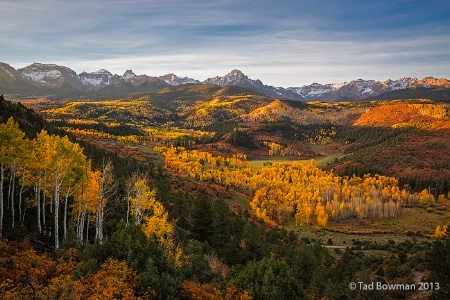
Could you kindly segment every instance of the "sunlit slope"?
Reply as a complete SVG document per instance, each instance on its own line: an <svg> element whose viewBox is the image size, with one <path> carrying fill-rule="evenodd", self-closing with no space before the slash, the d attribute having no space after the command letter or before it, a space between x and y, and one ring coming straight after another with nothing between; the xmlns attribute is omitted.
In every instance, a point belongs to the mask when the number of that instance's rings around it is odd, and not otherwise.
<svg viewBox="0 0 450 300"><path fill-rule="evenodd" d="M174 87L170 87L149 93L131 94L124 98L105 100L90 100L68 101L57 108L53 108L43 111L48 119L59 119L90 120L108 122L116 122L145 125L164 125L168 123L175 126L188 127L199 127L235 118L269 102L268 98L253 93L238 87L222 87L211 85L185 85Z"/></svg>
<svg viewBox="0 0 450 300"><path fill-rule="evenodd" d="M373 173L377 172L397 176L405 183L417 189L425 188L431 186L436 189L437 193L444 192L449 188L450 172L450 130L449 105L441 103L432 103L428 101L409 103L400 102L388 103L366 110L350 127L342 128L336 136L347 144L346 152L348 156L334 165L335 171L339 173L355 173L360 174L369 172Z"/></svg>

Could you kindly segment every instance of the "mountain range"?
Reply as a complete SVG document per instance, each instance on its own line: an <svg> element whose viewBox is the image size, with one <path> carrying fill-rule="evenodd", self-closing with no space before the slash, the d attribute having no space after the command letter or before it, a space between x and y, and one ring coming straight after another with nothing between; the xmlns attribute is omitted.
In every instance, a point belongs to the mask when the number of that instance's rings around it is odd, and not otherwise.
<svg viewBox="0 0 450 300"><path fill-rule="evenodd" d="M66 98L84 96L100 97L98 96L112 97L134 92L147 92L162 89L166 87L188 84L209 84L221 86L237 86L268 97L307 101L352 101L364 99L368 99L382 95L394 94L398 97L400 91L407 91L407 95L414 97L412 91L430 92L439 89L438 97L450 99L450 80L443 78L426 77L422 79L404 77L397 80L376 81L359 79L341 83L324 84L314 83L297 87L290 87L286 88L267 85L258 80L251 79L239 70L234 70L223 76L212 77L202 81L186 77L179 77L172 73L157 77L145 75L137 75L129 69L122 75L115 75L104 69L93 72L83 72L79 74L67 67L53 64L47 64L35 63L17 70L5 63L0 63L0 93L9 94L22 94L26 95L35 94L51 94L59 98Z"/></svg>

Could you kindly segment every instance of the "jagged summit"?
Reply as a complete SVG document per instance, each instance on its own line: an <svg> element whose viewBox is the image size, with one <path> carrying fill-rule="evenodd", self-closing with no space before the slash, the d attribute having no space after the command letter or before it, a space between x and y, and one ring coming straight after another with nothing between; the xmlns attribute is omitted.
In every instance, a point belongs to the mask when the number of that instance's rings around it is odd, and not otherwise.
<svg viewBox="0 0 450 300"><path fill-rule="evenodd" d="M212 84L222 86L237 86L245 88L269 97L278 98L285 98L299 100L304 100L301 95L283 88L275 87L266 85L262 83L259 79L255 80L251 79L238 69L235 69L223 76L218 76L206 79L204 83Z"/></svg>
<svg viewBox="0 0 450 300"><path fill-rule="evenodd" d="M39 87L52 88L60 88L66 85L71 86L76 89L81 90L83 89L83 85L80 81L77 73L68 67L51 64L34 63L30 65L17 70L23 78L29 80L33 84Z"/></svg>
<svg viewBox="0 0 450 300"><path fill-rule="evenodd" d="M179 77L173 73L170 73L159 77L158 78L168 84L174 86L176 86L184 84L198 84L201 82L200 81L187 77Z"/></svg>
<svg viewBox="0 0 450 300"><path fill-rule="evenodd" d="M34 88L39 88L48 91L55 89L73 90L77 91L77 95L89 92L96 92L106 88L110 90L125 88L124 92L140 87L140 91L166 86L175 86L185 84L211 84L221 86L238 86L272 98L284 98L305 101L312 101L316 100L325 101L356 100L376 97L385 93L402 91L408 89L441 87L450 88L450 80L443 78L426 77L421 79L406 77L395 80L389 79L385 81L380 81L359 79L346 82L325 84L315 83L298 87L283 88L266 85L258 79L251 79L239 69L234 69L222 76L211 77L202 82L188 77L179 77L173 73L157 77L136 74L131 70L127 70L121 75L114 75L104 68L93 72L83 72L79 74L67 67L54 64L35 63L17 70L5 63L0 63L0 88L9 92L28 90L31 94Z"/></svg>
<svg viewBox="0 0 450 300"><path fill-rule="evenodd" d="M133 80L137 76L132 70L128 70L122 75L124 76L122 76L124 80L129 81Z"/></svg>
<svg viewBox="0 0 450 300"><path fill-rule="evenodd" d="M223 76L216 76L212 78L205 79L205 83L213 84L221 86L235 85L239 85L241 83L245 81L250 81L255 82L257 81L251 80L241 71L237 69L235 69Z"/></svg>
<svg viewBox="0 0 450 300"><path fill-rule="evenodd" d="M111 77L113 76L110 72L104 69L100 69L100 70L88 73L87 72L83 72L79 74L79 78L85 87L90 90L93 90L101 88L110 84Z"/></svg>

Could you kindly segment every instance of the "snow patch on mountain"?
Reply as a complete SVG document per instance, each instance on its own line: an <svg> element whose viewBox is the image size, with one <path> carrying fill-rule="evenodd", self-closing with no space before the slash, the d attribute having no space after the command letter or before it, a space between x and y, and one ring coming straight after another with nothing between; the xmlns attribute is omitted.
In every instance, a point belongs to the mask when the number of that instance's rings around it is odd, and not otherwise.
<svg viewBox="0 0 450 300"><path fill-rule="evenodd" d="M218 76L212 77L214 78L209 78L204 81L206 83L213 84L221 86L238 85L243 82L246 81L256 84L261 83L261 81L257 80L249 80L249 78L239 70L235 69L229 73L222 77Z"/></svg>
<svg viewBox="0 0 450 300"><path fill-rule="evenodd" d="M159 77L158 78L168 84L174 86L176 86L184 84L198 84L201 82L199 81L191 78L185 77L179 77L174 74L174 73L170 73Z"/></svg>
<svg viewBox="0 0 450 300"><path fill-rule="evenodd" d="M0 63L0 68L9 75L12 79L16 79L16 76L12 73L6 68L2 65Z"/></svg>
<svg viewBox="0 0 450 300"><path fill-rule="evenodd" d="M62 76L61 72L58 70L41 71L37 70L31 70L29 71L25 71L21 73L22 77L31 80L35 82L43 83L47 83L49 79L50 80L53 80L58 78Z"/></svg>
<svg viewBox="0 0 450 300"><path fill-rule="evenodd" d="M79 74L79 78L83 85L89 87L96 88L100 88L102 87L110 84L110 80L113 75L108 71L104 69L100 69L100 70L92 72L89 73L85 72Z"/></svg>
<svg viewBox="0 0 450 300"><path fill-rule="evenodd" d="M259 79L255 80L249 78L243 73L239 70L235 69L229 73L222 77L218 76L206 79L204 83L217 85L222 86L237 86L248 89L266 96L276 98L285 98L299 100L304 100L301 95L287 89L280 87L275 87L266 85L262 83Z"/></svg>
<svg viewBox="0 0 450 300"><path fill-rule="evenodd" d="M85 92L98 90L107 86L122 88L139 87L145 89L148 85L161 86L170 85L175 86L185 84L212 84L220 86L238 86L272 98L282 98L306 101L324 101L357 100L380 95L387 92L412 88L427 88L437 86L450 88L450 81L444 78L425 77L421 79L405 77L397 80L387 80L383 82L372 80L365 80L361 79L345 82L326 84L314 83L297 87L291 87L287 88L270 86L265 84L258 79L252 79L236 68L224 76L217 76L209 78L202 82L188 77L179 77L172 73L157 77L153 77L145 75L137 75L129 69L122 75L113 75L108 71L104 69L88 73L84 72L78 74L69 68L52 64L46 64L34 63L26 67L16 70L0 63L1 70L5 70L3 77L15 79L20 81L24 79L35 86L49 88L58 88L70 86L79 91Z"/></svg>
<svg viewBox="0 0 450 300"><path fill-rule="evenodd" d="M94 78L84 77L80 77L81 82L86 85L90 85L98 87L102 84L103 80L102 78Z"/></svg>
<svg viewBox="0 0 450 300"><path fill-rule="evenodd" d="M369 94L372 95L374 94L373 86L376 84L374 80L365 80L359 79L355 81L352 81L351 84L353 84L361 95Z"/></svg>
<svg viewBox="0 0 450 300"><path fill-rule="evenodd" d="M291 87L287 89L290 90L300 95L305 98L310 98L315 96L333 92L337 90L343 86L348 83L321 84L317 83L313 83L310 85L305 85L301 87Z"/></svg>
<svg viewBox="0 0 450 300"><path fill-rule="evenodd" d="M413 78L406 77L396 80L392 80L390 79L382 83L386 86L387 89L394 90L400 90L408 88L412 85L412 82L417 82L417 78Z"/></svg>
<svg viewBox="0 0 450 300"><path fill-rule="evenodd" d="M134 80L137 76L132 70L127 70L122 77L125 81L130 81Z"/></svg>
<svg viewBox="0 0 450 300"><path fill-rule="evenodd" d="M341 82L339 83L334 83L330 84L330 86L333 90L337 90L342 87L348 84L347 82Z"/></svg>

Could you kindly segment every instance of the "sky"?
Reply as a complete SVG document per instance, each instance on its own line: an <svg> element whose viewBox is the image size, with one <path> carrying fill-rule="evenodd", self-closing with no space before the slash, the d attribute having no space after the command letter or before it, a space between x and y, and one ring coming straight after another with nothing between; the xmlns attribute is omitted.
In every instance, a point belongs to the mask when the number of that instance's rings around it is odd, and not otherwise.
<svg viewBox="0 0 450 300"><path fill-rule="evenodd" d="M168 0L162 1L140 0L0 0L0 60L18 69L35 62L56 64L69 67L78 73L106 69L114 74L122 74L129 68L139 75L160 76L168 73L204 80L209 77L222 76L237 68L253 79L259 79L265 84L284 87L302 86L316 82L324 84L363 79L380 80L430 76L450 78L450 0L393 0L383 1L327 0L261 0L257 1L235 0Z"/></svg>

